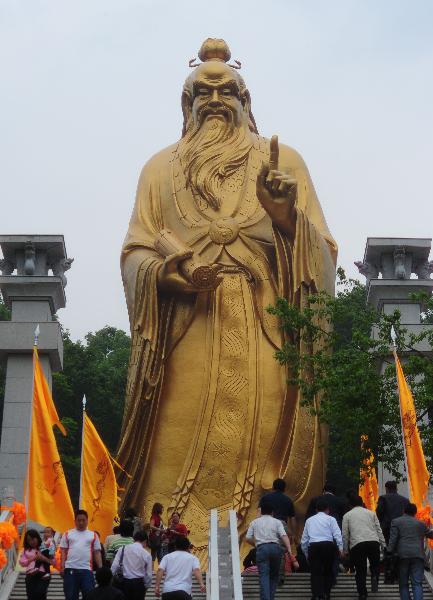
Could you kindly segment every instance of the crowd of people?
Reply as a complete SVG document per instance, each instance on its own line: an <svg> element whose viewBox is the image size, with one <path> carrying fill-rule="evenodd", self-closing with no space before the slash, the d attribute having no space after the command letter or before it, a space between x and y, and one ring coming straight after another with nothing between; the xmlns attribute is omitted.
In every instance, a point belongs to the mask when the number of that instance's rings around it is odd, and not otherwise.
<svg viewBox="0 0 433 600"><path fill-rule="evenodd" d="M301 539L296 556L292 556L292 550L295 515L292 502L284 493L285 485L283 480L279 479L274 482L274 491L264 496L260 502L260 516L250 524L246 537L247 541L255 546L255 554L249 553L245 562L245 576L256 570L259 576L261 600L273 600L278 584L283 582L284 566L289 562L293 568L310 572L312 600L329 600L340 570L354 572L359 600L366 600L368 595L367 582L368 562L370 567L371 579L370 587L373 593L378 591L382 563L385 583L392 583L398 578L401 600L423 600L424 560L424 546L426 538L433 538L433 530L416 518L417 507L397 492L396 481L390 481L385 484L386 493L379 498L376 513L365 508L362 498L354 491L348 492L346 502L337 497L335 488L330 484L326 484L321 495L312 499L307 510ZM412 588L412 597L409 590L409 580ZM287 549L286 560L283 554Z"/></svg>
<svg viewBox="0 0 433 600"><path fill-rule="evenodd" d="M273 600L278 586L284 583L285 574L294 570L310 571L312 600L329 600L340 571L354 572L359 600L367 600L367 572L369 563L371 577L370 588L373 593L378 591L382 564L385 582L392 583L398 578L401 600L410 600L409 581L412 587L412 600L422 600L424 571L424 538L433 538L433 531L416 518L417 507L397 492L397 484L393 481L386 483L386 493L379 498L376 512L368 510L356 492L348 492L346 502L337 497L335 488L330 484L326 484L321 495L312 499L307 509L303 531L295 554L296 518L293 501L285 494L285 480L276 479L272 491L260 499L257 518L248 525L246 541L254 547L245 558L243 576L258 573L261 600ZM144 525L133 509L128 509L102 545L98 532L89 529L87 512L79 509L75 514L75 526L58 537L51 527L46 527L41 535L34 529L27 530L19 562L26 572L27 600L46 600L52 566L56 566L62 576L65 600L78 600L80 592L85 600L144 600L146 591L152 584L154 564L157 568L154 587L156 597L162 595L162 600L190 600L193 577L197 580L201 591L205 592L199 560L191 551L188 527L180 521L180 513L174 512L165 525L163 521L164 508L160 503L154 503L149 524Z"/></svg>
<svg viewBox="0 0 433 600"><path fill-rule="evenodd" d="M201 590L205 591L198 559L190 552L191 545L188 539L189 529L180 522L180 515L174 512L165 527L162 520L163 508L161 504L155 504L152 511L152 517L149 524L143 525L133 508L126 510L120 522L101 544L99 532L88 529L88 513L84 510L76 510L74 527L59 536L51 527L46 527L41 535L34 529L27 530L24 537L24 547L18 562L25 568L26 591L28 600L46 600L52 569L55 565L63 579L64 596L66 600L78 600L81 592L83 600L144 600L147 589L151 586L155 559L158 563L155 584L155 596L162 596L162 600L185 600L191 597L192 581L195 576Z"/></svg>

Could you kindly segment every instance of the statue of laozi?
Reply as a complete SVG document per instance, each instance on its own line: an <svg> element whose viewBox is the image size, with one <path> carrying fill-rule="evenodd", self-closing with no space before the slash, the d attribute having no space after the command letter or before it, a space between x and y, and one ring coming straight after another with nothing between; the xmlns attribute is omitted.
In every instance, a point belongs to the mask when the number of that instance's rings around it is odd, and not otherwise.
<svg viewBox="0 0 433 600"><path fill-rule="evenodd" d="M299 390L287 385L287 372L274 358L275 352L285 341L277 319L265 310L281 296L300 306L309 294L323 289L333 293L337 247L329 231L306 166L296 150L259 135L251 109L250 94L236 64L230 66L230 50L223 40L207 39L199 51L200 62L185 81L182 95L183 127L181 140L152 157L143 169L138 186L136 201L120 259L132 333L132 346L119 460L133 478L124 478L124 506L134 506L148 516L154 501L182 514L182 521L191 525L191 540L198 549L207 547L209 508L237 510L241 535L256 512L259 499L277 477L285 478L289 495L303 508L312 494L320 493L325 466L323 443L327 440L316 418L301 405Z"/></svg>

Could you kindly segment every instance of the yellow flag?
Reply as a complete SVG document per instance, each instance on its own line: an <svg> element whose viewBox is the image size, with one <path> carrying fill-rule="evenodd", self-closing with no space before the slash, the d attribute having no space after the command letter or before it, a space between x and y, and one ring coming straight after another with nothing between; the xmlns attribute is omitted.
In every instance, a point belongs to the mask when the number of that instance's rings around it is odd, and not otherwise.
<svg viewBox="0 0 433 600"><path fill-rule="evenodd" d="M411 501L416 504L419 511L423 508L427 501L427 497L429 481L429 473L427 468L418 427L413 397L410 389L407 383L399 360L396 352L394 352L396 367L399 393L401 417L409 484L410 494Z"/></svg>
<svg viewBox="0 0 433 600"><path fill-rule="evenodd" d="M40 364L36 346L33 353L34 374L34 381L32 415L29 461L28 482L26 488L26 498L28 518L45 526L51 526L57 531L63 532L73 526L74 518L72 505L52 426L57 425L65 436L66 432L60 421L52 397L51 393Z"/></svg>
<svg viewBox="0 0 433 600"><path fill-rule="evenodd" d="M112 533L113 521L117 513L117 485L110 455L89 417L83 412L83 428L80 507L86 510L89 516L89 528L98 532L103 542L106 536Z"/></svg>
<svg viewBox="0 0 433 600"><path fill-rule="evenodd" d="M375 457L373 455L370 451L370 455L363 460L364 465L360 471L360 476L361 482L359 486L359 493L367 509L374 511L376 510L378 499L378 483L375 468L371 466ZM368 436L361 436L361 444L363 447L368 438Z"/></svg>

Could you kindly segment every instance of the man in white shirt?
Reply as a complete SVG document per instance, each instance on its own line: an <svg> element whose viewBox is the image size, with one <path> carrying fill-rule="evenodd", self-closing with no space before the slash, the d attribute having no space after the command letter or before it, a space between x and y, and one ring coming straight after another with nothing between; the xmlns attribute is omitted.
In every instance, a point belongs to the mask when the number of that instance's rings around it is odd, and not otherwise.
<svg viewBox="0 0 433 600"><path fill-rule="evenodd" d="M273 600L278 583L279 575L279 569L283 551L280 541L284 544L290 556L291 550L289 538L281 521L272 516L273 508L269 501L263 500L260 505L261 512L261 516L251 522L246 535L246 541L252 545L256 545L256 562L259 572L260 594L261 600Z"/></svg>
<svg viewBox="0 0 433 600"><path fill-rule="evenodd" d="M350 501L351 509L343 516L343 545L345 554L350 551L350 558L355 567L356 573L356 582L359 599L364 600L368 597L366 584L367 570L367 558L370 564L371 578L371 591L374 593L378 591L378 586L380 570L380 545L385 546L385 539L376 513L369 510L363 507L363 502L361 496L353 496Z"/></svg>
<svg viewBox="0 0 433 600"><path fill-rule="evenodd" d="M94 587L93 564L95 563L98 568L102 567L101 546L100 541L96 533L87 529L88 523L88 516L86 511L82 510L78 510L75 514L75 528L68 531L64 534L60 542L61 556L61 563L60 574L64 579L64 590L65 600L78 600L80 590L83 596Z"/></svg>
<svg viewBox="0 0 433 600"><path fill-rule="evenodd" d="M329 515L329 507L325 497L317 499L316 506L317 514L311 517L306 520L301 540L301 546L303 551L309 562L311 575L311 588L313 596L313 600L324 600L329 599L333 580L333 565L335 558L337 547L341 557L343 554L343 543L340 529L335 518Z"/></svg>
<svg viewBox="0 0 433 600"><path fill-rule="evenodd" d="M134 542L123 546L118 549L112 564L111 569L114 576L120 570L122 574L122 582L115 582L115 586L122 590L125 596L129 600L144 600L146 591L146 588L150 586L152 577L152 560L151 555L144 547L148 539L146 532L138 531L133 536Z"/></svg>
<svg viewBox="0 0 433 600"><path fill-rule="evenodd" d="M195 577L200 587L200 592L205 592L205 587L203 583L200 565L198 558L189 552L190 544L189 539L179 536L175 540L175 551L164 556L159 564L155 584L155 596L160 597L160 584L164 575L164 582L162 596L162 600L191 600L192 582L192 576Z"/></svg>

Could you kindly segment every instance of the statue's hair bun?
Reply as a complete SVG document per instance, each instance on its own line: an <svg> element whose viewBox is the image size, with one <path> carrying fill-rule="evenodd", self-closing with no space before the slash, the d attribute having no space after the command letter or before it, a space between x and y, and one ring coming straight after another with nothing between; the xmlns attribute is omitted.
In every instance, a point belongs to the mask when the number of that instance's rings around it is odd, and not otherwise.
<svg viewBox="0 0 433 600"><path fill-rule="evenodd" d="M218 60L224 62L228 62L231 57L231 53L229 48L226 42L222 39L208 38L203 43L199 51L198 55L201 61L204 62L211 60Z"/></svg>

